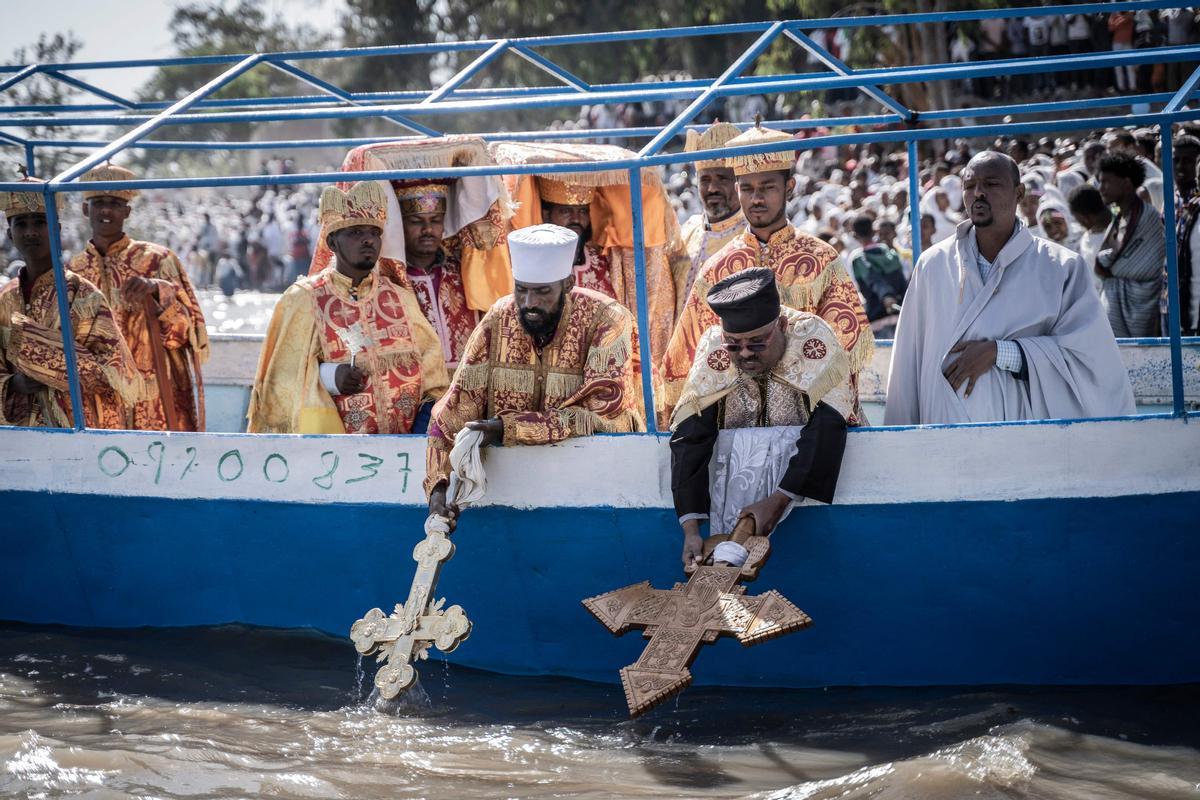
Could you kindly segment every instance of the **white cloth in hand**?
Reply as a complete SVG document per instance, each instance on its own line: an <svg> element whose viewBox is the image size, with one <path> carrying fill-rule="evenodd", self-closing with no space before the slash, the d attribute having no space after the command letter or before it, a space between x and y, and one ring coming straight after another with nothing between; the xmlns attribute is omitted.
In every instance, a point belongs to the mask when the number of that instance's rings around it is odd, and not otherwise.
<svg viewBox="0 0 1200 800"><path fill-rule="evenodd" d="M740 567L745 564L748 557L748 550L743 546L731 541L725 541L720 543L713 549L712 557L714 562L724 562L732 566Z"/></svg>
<svg viewBox="0 0 1200 800"><path fill-rule="evenodd" d="M486 475L482 463L481 446L485 433L481 431L464 428L455 436L455 442L449 457L451 469L447 500L461 507L475 503L482 499L486 491Z"/></svg>

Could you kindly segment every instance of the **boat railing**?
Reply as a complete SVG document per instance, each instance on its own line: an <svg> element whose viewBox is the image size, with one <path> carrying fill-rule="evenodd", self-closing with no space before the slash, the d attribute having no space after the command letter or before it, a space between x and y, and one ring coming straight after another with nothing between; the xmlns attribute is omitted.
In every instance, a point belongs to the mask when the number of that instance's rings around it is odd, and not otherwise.
<svg viewBox="0 0 1200 800"><path fill-rule="evenodd" d="M870 69L852 69L805 33L816 30L1187 8L1180 0L1135 0L1037 7L812 19L548 36L271 53L0 66L0 92L36 75L71 84L103 103L0 107L0 147L23 149L28 173L36 176L38 150L85 149L94 151L51 177L39 190L44 194L50 231L58 231L57 194L81 192L80 176L129 148L222 151L350 146L397 138L367 137L277 141L151 141L146 138L161 128L178 125L380 118L398 126L402 138L442 135L420 120L431 116L670 100L688 105L663 127L482 133L494 140L649 139L632 158L599 162L351 172L329 171L276 175L158 178L110 182L111 189L159 189L314 184L348 181L629 170L641 352L650 353L640 170L721 157L871 143L903 143L907 147L909 212L912 231L920 231L918 143L923 141L1071 131L1140 125L1157 127L1161 135L1172 411L1149 416L1186 418L1175 217L1172 124L1200 119L1200 110L1187 107L1200 86L1199 66L1172 92L950 109L917 110L907 107L882 88L901 84L1180 62L1200 63L1200 43L1104 52ZM665 152L714 101L740 95L825 90L856 87L888 110L883 114L763 122L764 126L788 130L883 125L869 132L830 132L782 143L724 148L697 153ZM716 78L593 85L557 64L540 50L635 41L756 34L754 41ZM308 61L434 53L479 53L472 61L436 88L427 91L349 92L296 65ZM80 71L199 65L224 66L224 71L175 102L132 101L71 74ZM319 94L261 98L217 98L212 95L260 66L279 70L313 87ZM468 88L464 85L508 52L517 55L558 80L558 86ZM67 300L62 244L55 232L51 246L75 431L85 427ZM774 42L787 39L829 68L823 72L752 76L742 75ZM130 129L113 140L26 137L7 131L45 127ZM656 431L650 358L644 358L641 375L649 430ZM999 123L939 125L978 117L1004 117ZM0 191L32 191L26 183L0 182ZM1094 113L1104 109L1129 109L1131 113ZM920 256L920 237L915 237L913 259ZM1018 119L1053 114L1053 119Z"/></svg>

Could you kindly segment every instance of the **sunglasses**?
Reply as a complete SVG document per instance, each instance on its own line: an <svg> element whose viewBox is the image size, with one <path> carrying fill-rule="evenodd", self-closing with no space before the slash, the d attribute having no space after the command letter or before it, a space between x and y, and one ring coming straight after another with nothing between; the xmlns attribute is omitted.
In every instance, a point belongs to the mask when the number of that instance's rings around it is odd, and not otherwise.
<svg viewBox="0 0 1200 800"><path fill-rule="evenodd" d="M726 340L722 340L722 346L731 353L737 353L743 350L746 350L752 353L760 353L765 351L769 347L777 329L773 329L764 340L751 342L733 342Z"/></svg>

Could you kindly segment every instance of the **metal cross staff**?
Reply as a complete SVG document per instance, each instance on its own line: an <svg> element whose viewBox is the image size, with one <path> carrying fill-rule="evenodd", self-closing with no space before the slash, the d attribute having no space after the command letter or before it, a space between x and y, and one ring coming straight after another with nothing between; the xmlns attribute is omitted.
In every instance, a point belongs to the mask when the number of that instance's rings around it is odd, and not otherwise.
<svg viewBox="0 0 1200 800"><path fill-rule="evenodd" d="M380 608L373 608L351 626L350 636L358 652L365 656L377 654L377 661L387 661L377 673L374 681L382 697L390 700L411 686L417 677L412 663L416 659L426 659L431 644L445 653L451 652L470 635L472 624L459 604L444 608L445 598L431 601L442 566L454 555L455 547L448 537L449 526L443 518L432 515L426 523L426 537L414 547L413 558L419 563L406 603L396 605L392 615L385 616ZM454 494L455 488L452 484L450 494Z"/></svg>

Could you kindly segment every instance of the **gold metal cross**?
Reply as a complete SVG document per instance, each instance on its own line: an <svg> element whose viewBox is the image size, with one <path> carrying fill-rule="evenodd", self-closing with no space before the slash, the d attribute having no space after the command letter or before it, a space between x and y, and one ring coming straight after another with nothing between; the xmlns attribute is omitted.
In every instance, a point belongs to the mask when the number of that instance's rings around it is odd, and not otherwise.
<svg viewBox="0 0 1200 800"><path fill-rule="evenodd" d="M412 663L415 659L427 659L430 646L435 646L444 653L450 653L470 635L472 625L461 607L456 604L444 609L445 599L431 601L442 566L452 557L455 549L446 532L435 526L427 526L426 538L416 545L412 554L418 565L406 604L396 604L393 614L385 616L381 609L375 607L352 625L350 635L358 652L365 656L376 654L378 661L386 663L377 673L374 681L382 697L390 700L411 686L417 677Z"/></svg>

